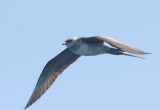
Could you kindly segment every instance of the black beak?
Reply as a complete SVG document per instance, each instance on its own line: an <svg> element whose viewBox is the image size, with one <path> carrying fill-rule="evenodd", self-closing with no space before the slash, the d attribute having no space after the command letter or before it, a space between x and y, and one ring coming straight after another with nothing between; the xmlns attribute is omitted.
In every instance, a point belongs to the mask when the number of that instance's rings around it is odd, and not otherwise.
<svg viewBox="0 0 160 110"><path fill-rule="evenodd" d="M62 45L66 45L66 42L63 42Z"/></svg>

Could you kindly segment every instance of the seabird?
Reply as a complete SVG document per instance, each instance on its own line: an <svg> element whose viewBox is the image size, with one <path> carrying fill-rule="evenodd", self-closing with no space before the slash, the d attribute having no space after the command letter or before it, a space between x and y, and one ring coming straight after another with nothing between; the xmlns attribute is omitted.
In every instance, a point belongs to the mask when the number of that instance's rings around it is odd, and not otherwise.
<svg viewBox="0 0 160 110"><path fill-rule="evenodd" d="M138 56L132 55L133 54L149 54L139 49L129 45L125 44L114 39L110 37L100 36L95 36L91 37L76 37L68 39L61 44L67 46L67 48L55 57L48 62L44 68L39 78L35 88L26 106L25 105L25 109L32 105L32 104L40 98L53 83L60 74L70 65L74 62L81 56L92 56L96 55L103 54L122 55L130 56L134 57L143 58ZM110 44L111 46L106 45L106 43ZM131 54L126 54L128 53L133 53Z"/></svg>

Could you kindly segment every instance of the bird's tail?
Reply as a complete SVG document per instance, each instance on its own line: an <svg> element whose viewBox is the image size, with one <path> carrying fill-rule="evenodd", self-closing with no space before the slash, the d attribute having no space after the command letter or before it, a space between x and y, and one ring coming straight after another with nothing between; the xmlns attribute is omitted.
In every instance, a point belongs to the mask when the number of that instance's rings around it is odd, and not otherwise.
<svg viewBox="0 0 160 110"><path fill-rule="evenodd" d="M125 53L121 53L120 55L124 55L134 57L143 59L147 59L142 57L141 57L129 54Z"/></svg>
<svg viewBox="0 0 160 110"><path fill-rule="evenodd" d="M138 58L145 59L145 58L134 55L125 53L123 53L124 51L118 49L112 48L107 48L106 54L107 53L114 55L122 55L134 57Z"/></svg>

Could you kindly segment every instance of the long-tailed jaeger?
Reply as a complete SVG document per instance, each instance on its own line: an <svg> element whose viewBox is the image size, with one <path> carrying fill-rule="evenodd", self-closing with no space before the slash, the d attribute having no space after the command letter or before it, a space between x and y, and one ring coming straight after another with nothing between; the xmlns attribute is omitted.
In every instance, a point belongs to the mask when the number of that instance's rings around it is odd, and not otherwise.
<svg viewBox="0 0 160 110"><path fill-rule="evenodd" d="M149 54L139 49L126 44L120 42L112 38L103 36L95 36L91 37L76 37L68 39L61 44L67 46L67 48L55 57L48 62L44 68L39 78L35 88L26 106L25 105L25 109L31 105L40 98L53 83L56 80L57 76L61 74L64 70L81 56L92 56L102 54L122 55L130 56L134 57L143 58L138 56L132 55L133 54ZM111 46L106 45L105 42L111 45ZM132 54L128 54L125 52L131 53L133 53Z"/></svg>

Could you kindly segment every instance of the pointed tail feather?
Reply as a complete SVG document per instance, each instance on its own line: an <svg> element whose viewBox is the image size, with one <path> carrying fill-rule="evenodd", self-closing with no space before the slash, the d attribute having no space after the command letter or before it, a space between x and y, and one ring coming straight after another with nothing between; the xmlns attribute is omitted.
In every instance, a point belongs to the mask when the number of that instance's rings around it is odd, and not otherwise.
<svg viewBox="0 0 160 110"><path fill-rule="evenodd" d="M142 57L141 57L129 54L125 53L121 53L121 55L124 55L134 57L143 59L147 59Z"/></svg>

